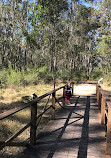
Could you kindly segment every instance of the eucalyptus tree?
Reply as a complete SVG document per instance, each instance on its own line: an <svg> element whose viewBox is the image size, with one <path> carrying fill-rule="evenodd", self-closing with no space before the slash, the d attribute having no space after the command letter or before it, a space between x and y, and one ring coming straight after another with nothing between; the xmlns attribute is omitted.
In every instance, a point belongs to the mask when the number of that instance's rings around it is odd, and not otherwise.
<svg viewBox="0 0 111 158"><path fill-rule="evenodd" d="M22 34L21 29L24 22L22 14L23 10L22 9L23 5L21 0L8 0L10 1L5 0L4 2L1 2L1 13L2 11L1 18L1 48L2 46L1 51L2 65L6 67L8 67L9 63L14 67L18 67L16 68L21 69L23 60L23 55L21 50L22 36L23 38Z"/></svg>
<svg viewBox="0 0 111 158"><path fill-rule="evenodd" d="M11 10L9 6L10 6L10 1L6 6L4 0L2 3L1 1L1 12L0 16L1 14L0 20L1 18L0 24L1 22L0 28L1 26L1 35L0 37L1 41L0 39L1 43L1 64L2 66L6 66L7 68L7 56L9 52L10 46L10 37L12 37L11 29L12 27L12 23L11 12L10 12ZM7 49L8 47L8 51Z"/></svg>
<svg viewBox="0 0 111 158"><path fill-rule="evenodd" d="M99 30L98 29L99 35L99 44L98 44L99 46L97 50L97 54L101 57L102 61L102 65L101 63L103 70L104 74L108 76L109 73L111 73L111 4L109 0L104 0L101 2L100 9L101 7L100 16L100 22L101 26Z"/></svg>
<svg viewBox="0 0 111 158"><path fill-rule="evenodd" d="M69 1L65 0L34 0L33 2L29 0L5 0L0 3L1 7L1 26L0 24L1 34L0 38L1 46L1 53L0 51L1 59L1 67L8 67L9 63L15 68L17 67L18 70L26 69L31 66L36 66L39 68L47 65L48 71L54 74L57 72L57 76L66 74L65 73L71 77L75 76L83 75L82 72L89 78L91 73L97 65L94 60L98 59L98 56L103 56L100 58L104 58L106 63L109 64L107 67L110 67L110 62L109 60L110 56L110 23L111 19L110 14L110 5L109 0L102 1L100 10L100 6L96 9L92 7L86 7L82 1L78 0L73 0ZM99 46L98 53L95 51ZM102 53L104 49L105 52L107 49L107 53ZM86 1L90 3L90 0ZM101 49L101 54L99 53Z"/></svg>
<svg viewBox="0 0 111 158"><path fill-rule="evenodd" d="M56 0L52 1L47 0L43 1L45 0L40 1L42 0L38 1L41 6L46 9L46 14L41 17L42 22L44 22L47 27L47 28L49 34L48 38L49 42L50 60L50 70L53 71L54 67L54 58L56 58L55 45L57 43L56 40L58 36L59 35L60 35L63 29L63 24L61 19L62 17L62 12L64 12L68 9L68 5L66 0L60 0L62 1Z"/></svg>
<svg viewBox="0 0 111 158"><path fill-rule="evenodd" d="M74 1L72 0L71 2L71 6L69 10L68 26L70 34L68 41L69 46L68 47L67 58L69 59L68 64L68 69L70 70L72 78L74 73L77 75L82 74L81 71L87 72L86 73L87 78L89 78L90 73L92 70L92 59L94 55L93 52L94 52L93 49L95 46L95 39L96 31L99 26L99 21L95 16L95 14L97 10L91 7L88 7L88 8L78 1Z"/></svg>
<svg viewBox="0 0 111 158"><path fill-rule="evenodd" d="M45 0L38 0L38 2L34 3L34 8L32 5L31 11L31 15L32 19L31 20L31 24L33 28L33 32L32 30L31 33L34 32L36 36L37 35L39 34L38 40L35 35L35 39L39 45L39 49L36 49L35 53L37 56L37 52L41 57L41 54L43 55L42 57L44 60L43 59L44 63L43 63L39 59L39 64L41 65L46 64L48 65L49 69L49 71L53 72L54 76L57 69L59 62L58 51L59 53L62 46L64 33L64 27L65 29L63 18L64 20L64 13L68 8L68 4L66 0L58 1L60 0L53 1ZM55 79L55 76L54 77Z"/></svg>

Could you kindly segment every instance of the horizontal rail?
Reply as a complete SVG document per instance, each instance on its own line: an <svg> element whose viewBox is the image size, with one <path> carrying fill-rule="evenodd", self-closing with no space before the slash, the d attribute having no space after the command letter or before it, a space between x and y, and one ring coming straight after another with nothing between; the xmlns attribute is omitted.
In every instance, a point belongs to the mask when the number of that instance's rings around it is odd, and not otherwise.
<svg viewBox="0 0 111 158"><path fill-rule="evenodd" d="M39 118L47 111L52 107L52 105L48 107L42 112L42 113L37 116L37 120Z"/></svg>
<svg viewBox="0 0 111 158"><path fill-rule="evenodd" d="M24 144L23 143L16 143L16 142L13 142L11 143L11 141L13 141L18 135L20 135L22 132L25 131L27 128L30 127L31 123L30 123L25 126L19 131L10 138L8 140L2 142L0 142L0 144L1 146L0 146L0 150L3 149L5 146L8 146L10 144L10 146L14 146L14 145L16 146L19 145L19 146L22 146L22 144L23 144L23 146L26 146L25 142ZM37 116L37 119L40 118L46 111L48 111L52 106L50 106L44 110L44 112L41 113L40 115ZM10 143L11 143L11 144ZM1 144L2 144L2 145Z"/></svg>
<svg viewBox="0 0 111 158"><path fill-rule="evenodd" d="M97 101L99 108L101 111L101 124L106 126L105 130L106 129L105 133L106 131L106 154L110 154L111 156L111 101L108 95L106 95L104 91L101 87L100 85L96 85L96 91ZM107 110L107 114L106 112Z"/></svg>
<svg viewBox="0 0 111 158"><path fill-rule="evenodd" d="M29 107L30 103L29 103L26 105L14 108L0 114L0 120L2 120L20 111L28 107Z"/></svg>
<svg viewBox="0 0 111 158"><path fill-rule="evenodd" d="M3 142L5 143L0 146L0 151L2 149L12 141L25 130L30 126L30 123L25 126L19 131L10 138L7 140Z"/></svg>
<svg viewBox="0 0 111 158"><path fill-rule="evenodd" d="M4 146L8 146L21 147L26 147L30 144L26 142L11 142L7 144ZM0 145L4 144L6 142L4 141L0 141Z"/></svg>
<svg viewBox="0 0 111 158"><path fill-rule="evenodd" d="M26 125L15 134L13 135L5 141L1 141L0 144L0 150L1 150L6 146L10 146L15 144L16 147L17 143L19 145L23 145L23 146L27 145L25 143L13 142L14 139L29 127L30 127L30 144L33 145L35 144L36 140L37 121L40 117L40 120L38 121L40 121L43 114L51 108L52 110L52 118L55 119L55 105L56 101L59 102L58 100L62 98L62 103L64 107L65 103L65 86L67 85L60 87L45 94L33 100L28 102L29 103L24 103L24 105L20 105L20 106L9 110L0 114L0 120L2 120L22 110L26 108L30 107L31 111L31 116L30 123L29 123ZM52 105L51 105L46 108L46 106L42 113L37 116L37 103L46 97L50 95L52 95ZM56 91L57 91L61 89L63 88L63 96L57 100L56 97ZM73 95L73 91L74 83L70 83L72 84L72 93ZM49 100L49 98L46 104L47 105Z"/></svg>
<svg viewBox="0 0 111 158"><path fill-rule="evenodd" d="M107 101L107 104L110 110L111 110L111 101Z"/></svg>
<svg viewBox="0 0 111 158"><path fill-rule="evenodd" d="M56 89L41 96L27 103L24 103L25 105L11 109L7 111L0 114L0 120L2 120L20 111L28 107L33 104L37 103L41 100L55 92L65 87L66 86L62 86L62 87Z"/></svg>

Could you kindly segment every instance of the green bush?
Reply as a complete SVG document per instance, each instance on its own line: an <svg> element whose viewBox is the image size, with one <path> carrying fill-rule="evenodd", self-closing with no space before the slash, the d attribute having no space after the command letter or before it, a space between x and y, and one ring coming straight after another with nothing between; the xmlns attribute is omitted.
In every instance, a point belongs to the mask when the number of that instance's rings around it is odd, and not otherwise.
<svg viewBox="0 0 111 158"><path fill-rule="evenodd" d="M21 70L23 71L18 71L17 69L13 69L13 68L10 64L8 69L4 69L0 71L0 86L1 88L11 86L21 86L36 85L40 82L49 83L53 81L53 74L48 70L47 66L44 66L40 68L35 67L31 68L28 68L27 71ZM76 70L75 72L71 74L71 72L67 70L64 71L60 70L60 71L56 73L56 79L61 79L59 80L65 81L69 79L67 78L72 78L70 79L76 82L79 82L87 80L86 70L79 70L81 71ZM111 72L110 72L106 75L105 76L104 72L102 68L97 68L95 69L94 69L90 76L90 79L93 80L97 80L103 77L106 82L111 83Z"/></svg>
<svg viewBox="0 0 111 158"><path fill-rule="evenodd" d="M52 73L49 72L47 68L48 67L43 67L39 68L39 69L35 67L27 69L27 71L21 70L23 71L18 71L17 69L13 69L11 65L10 65L8 69L5 69L1 70L0 75L0 86L1 88L11 86L23 86L32 85L36 85L40 82L42 81L46 83L50 83L53 79Z"/></svg>
<svg viewBox="0 0 111 158"><path fill-rule="evenodd" d="M24 73L24 78L22 82L23 82L23 85L31 85L32 84L37 85L38 83L38 70L35 66L35 68L31 68L27 70L28 71Z"/></svg>
<svg viewBox="0 0 111 158"><path fill-rule="evenodd" d="M57 73L57 78L63 81L63 82L69 79L70 77L70 71L66 70L67 71L62 71L62 70Z"/></svg>
<svg viewBox="0 0 111 158"><path fill-rule="evenodd" d="M81 69L81 70L78 71L78 70L75 71L73 79L74 79L74 81L78 83L82 81L86 81L87 79L86 71Z"/></svg>
<svg viewBox="0 0 111 158"><path fill-rule="evenodd" d="M108 73L108 74L104 76L104 80L107 81L108 85L111 85L111 72Z"/></svg>
<svg viewBox="0 0 111 158"><path fill-rule="evenodd" d="M1 72L0 70L0 86L1 88L6 87L7 79L7 72L4 68Z"/></svg>
<svg viewBox="0 0 111 158"><path fill-rule="evenodd" d="M103 78L103 70L101 68L97 68L93 70L90 76L91 79L93 80L97 80L101 78L102 76Z"/></svg>
<svg viewBox="0 0 111 158"><path fill-rule="evenodd" d="M44 66L40 68L39 68L38 72L39 70L38 74L39 80L41 80L45 82L45 83L49 83L53 80L53 76L51 72L50 73L46 66Z"/></svg>
<svg viewBox="0 0 111 158"><path fill-rule="evenodd" d="M1 88L9 86L19 86L24 85L37 84L38 82L38 74L37 69L28 69L27 72L24 72L24 70L20 71L16 70L18 69L13 69L12 66L8 66L10 67L7 69L3 69L0 73L0 84Z"/></svg>

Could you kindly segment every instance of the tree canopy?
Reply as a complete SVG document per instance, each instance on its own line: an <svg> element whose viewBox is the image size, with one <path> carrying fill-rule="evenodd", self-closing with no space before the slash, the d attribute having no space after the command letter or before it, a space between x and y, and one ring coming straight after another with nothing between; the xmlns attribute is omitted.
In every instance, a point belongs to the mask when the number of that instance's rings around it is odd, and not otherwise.
<svg viewBox="0 0 111 158"><path fill-rule="evenodd" d="M111 73L111 5L110 0L95 1L91 0L33 0L35 1L27 0L2 0L0 3L0 44L0 64L1 74L4 69L8 70L11 66L14 71L24 72L26 73L31 68L38 70L44 70L44 78L47 74L51 79L54 73L56 78L61 79L66 79L70 77L77 81L91 78L96 79L100 77L108 74L110 77Z"/></svg>

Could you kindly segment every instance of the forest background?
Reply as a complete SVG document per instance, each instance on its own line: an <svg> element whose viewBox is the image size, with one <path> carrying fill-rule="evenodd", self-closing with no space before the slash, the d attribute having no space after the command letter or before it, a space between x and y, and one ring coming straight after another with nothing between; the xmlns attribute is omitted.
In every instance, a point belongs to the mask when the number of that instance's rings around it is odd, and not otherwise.
<svg viewBox="0 0 111 158"><path fill-rule="evenodd" d="M12 108L14 108L24 104L23 96L26 96L35 93L39 96L52 90L55 85L59 87L63 85L60 81L65 81L71 77L71 81L78 82L90 80L97 80L101 78L106 82L108 86L111 85L111 5L110 0L0 0L0 111L3 112ZM30 121L30 109L25 109L21 112L2 122L0 128L0 140L6 140ZM24 149L16 147L5 147L0 153L3 158L11 157L15 158L22 157L19 153ZM30 134L30 130L28 127L17 139L17 141L29 141ZM37 134L50 119L50 112L44 116L39 128L37 128ZM38 104L38 114L39 114L47 100L44 100ZM52 102L51 97L50 99L50 105ZM53 84L56 80L56 83L53 87ZM58 105L57 107L59 111Z"/></svg>
<svg viewBox="0 0 111 158"><path fill-rule="evenodd" d="M111 5L110 0L32 0L1 0L0 3L0 71L0 86L1 88L18 85L19 86L25 85L25 86L33 84L35 85L41 82L49 83L54 80L60 80L64 81L70 78L76 82L88 80L97 80L103 76L105 82L106 80L110 85L111 81Z"/></svg>

